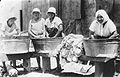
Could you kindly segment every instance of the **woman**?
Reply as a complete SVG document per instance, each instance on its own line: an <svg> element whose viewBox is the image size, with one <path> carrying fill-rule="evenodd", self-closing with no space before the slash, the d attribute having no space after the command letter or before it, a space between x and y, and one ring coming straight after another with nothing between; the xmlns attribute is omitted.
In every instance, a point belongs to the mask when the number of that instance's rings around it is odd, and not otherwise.
<svg viewBox="0 0 120 77"><path fill-rule="evenodd" d="M59 37L62 37L63 24L61 19L60 18L56 16L56 9L54 7L50 7L47 12L48 18L46 19L45 26L46 30L48 34L47 38L48 37L53 38ZM60 59L59 60L59 55L58 53L56 59L57 63L57 67L53 70L60 72L58 71L61 71L61 67L59 63Z"/></svg>
<svg viewBox="0 0 120 77"><path fill-rule="evenodd" d="M1 29L3 33L5 36L5 37L10 38L14 37L14 35L18 35L19 33L19 31L18 26L17 28L15 21L18 19L15 17L11 17L7 20L7 24L3 26L2 27Z"/></svg>
<svg viewBox="0 0 120 77"><path fill-rule="evenodd" d="M97 39L110 38L108 39L114 38L118 35L117 32L116 26L115 25L109 17L105 10L101 10L103 9L99 10L96 12L95 19L92 23L89 28L90 32L89 36L91 37L89 38L92 38L95 39L93 38Z"/></svg>
<svg viewBox="0 0 120 77"><path fill-rule="evenodd" d="M41 38L45 37L45 28L44 24L45 22L44 18L40 17L42 16L41 12L38 8L34 8L31 14L32 14L32 18L29 23L29 27L28 32L31 38Z"/></svg>
<svg viewBox="0 0 120 77"><path fill-rule="evenodd" d="M7 20L6 24L1 27L1 30L3 35L1 37L9 38L13 38L14 36L19 34L19 29L16 24L15 21L18 19L14 16L12 16ZM4 68L5 71L3 73L4 75L9 75L11 77L15 76L16 77L17 77L18 71L14 68L11 66L12 62L11 60L9 64L9 60L8 62L3 62L3 65L6 64L6 69ZM16 62L17 61L13 60L13 66L15 66ZM9 74L7 74L7 73L8 73Z"/></svg>
<svg viewBox="0 0 120 77"><path fill-rule="evenodd" d="M56 16L56 9L54 7L50 7L47 12L48 16L48 18L47 18L45 23L46 29L47 33L48 31L48 36L51 37L55 37L53 38L58 37L62 37L62 32L63 28L62 21L59 17Z"/></svg>
<svg viewBox="0 0 120 77"><path fill-rule="evenodd" d="M29 23L29 27L28 32L31 39L33 39L44 38L45 36L45 31L46 33L45 28L45 24L44 26L45 21L43 17L42 19L42 14L40 10L38 9L40 8L34 8L31 14L32 14L32 18ZM38 66L38 70L41 70L40 61L40 57L37 57Z"/></svg>

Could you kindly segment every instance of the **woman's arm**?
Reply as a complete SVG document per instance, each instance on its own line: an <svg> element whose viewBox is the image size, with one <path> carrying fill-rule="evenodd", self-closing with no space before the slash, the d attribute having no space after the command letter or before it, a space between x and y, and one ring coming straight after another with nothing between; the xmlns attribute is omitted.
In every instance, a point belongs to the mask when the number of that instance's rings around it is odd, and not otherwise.
<svg viewBox="0 0 120 77"><path fill-rule="evenodd" d="M90 30L89 33L89 37L90 39L94 39L94 32Z"/></svg>
<svg viewBox="0 0 120 77"><path fill-rule="evenodd" d="M58 30L55 36L54 37L54 38L58 36L60 34L63 29L63 25L61 24L58 26Z"/></svg>
<svg viewBox="0 0 120 77"><path fill-rule="evenodd" d="M17 32L15 28L12 32L5 31L5 35L9 36L9 37L17 34Z"/></svg>
<svg viewBox="0 0 120 77"><path fill-rule="evenodd" d="M14 34L17 35L20 33L20 30L14 22L15 29L17 33Z"/></svg>
<svg viewBox="0 0 120 77"><path fill-rule="evenodd" d="M32 28L31 22L30 20L29 24L28 33L30 36L36 37L36 35L34 35L31 31L31 26Z"/></svg>
<svg viewBox="0 0 120 77"><path fill-rule="evenodd" d="M110 26L109 25L109 29L111 33L111 34L109 38L109 39L117 37L118 35L116 27L113 21L111 20L109 24Z"/></svg>
<svg viewBox="0 0 120 77"><path fill-rule="evenodd" d="M117 31L113 31L115 32L112 32L111 37L110 35L109 39L117 37L119 34L118 35Z"/></svg>
<svg viewBox="0 0 120 77"><path fill-rule="evenodd" d="M46 34L45 25L45 20L43 20L42 24L43 36L44 38Z"/></svg>

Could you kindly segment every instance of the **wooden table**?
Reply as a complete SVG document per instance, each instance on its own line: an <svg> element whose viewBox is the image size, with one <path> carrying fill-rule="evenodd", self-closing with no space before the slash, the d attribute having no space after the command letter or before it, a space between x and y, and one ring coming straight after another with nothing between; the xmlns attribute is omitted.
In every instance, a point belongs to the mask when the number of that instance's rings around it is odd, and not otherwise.
<svg viewBox="0 0 120 77"><path fill-rule="evenodd" d="M6 68L5 61L13 61L23 59L23 66L26 71L29 72L32 70L30 68L31 66L30 58L42 56L42 60L43 64L42 62L43 68L42 69L44 73L46 70L50 70L51 69L50 58L48 53L41 53L31 52L27 52L29 53L25 53L13 54L0 54L0 61L2 61L4 66L4 68Z"/></svg>
<svg viewBox="0 0 120 77"><path fill-rule="evenodd" d="M43 69L42 67L42 72L49 71L51 69L50 58L48 53L46 53L34 52L32 56L33 57L37 57L42 56L42 63Z"/></svg>
<svg viewBox="0 0 120 77"><path fill-rule="evenodd" d="M114 62L115 58L110 59L112 58L102 57L96 57L84 56L84 55L80 57L80 60L84 60L88 61L88 60L96 62L95 63L95 77L113 77L115 71Z"/></svg>
<svg viewBox="0 0 120 77"><path fill-rule="evenodd" d="M8 61L13 61L23 59L23 66L26 71L30 72L30 65L31 67L30 62L30 57L32 57L33 53L31 52L27 52L29 53L24 53L10 54L6 54L0 53L0 57L1 55L0 60L1 61L2 61L5 69L6 67L5 62Z"/></svg>
<svg viewBox="0 0 120 77"><path fill-rule="evenodd" d="M115 58L110 59L112 58L100 57L91 57L83 55L79 58L81 60L88 61L88 60L96 62L95 63L95 77L113 77L115 71L114 66L114 62ZM48 53L41 53L31 52L27 52L29 53L14 54L4 54L3 56L7 58L2 60L3 62L3 63L8 60L16 60L23 59L24 60L23 65L26 71L27 70L28 72L32 71L30 69L31 64L30 63L30 58L35 57L42 56L43 62L43 72L47 71L45 70L50 70L51 69L50 66L50 58Z"/></svg>

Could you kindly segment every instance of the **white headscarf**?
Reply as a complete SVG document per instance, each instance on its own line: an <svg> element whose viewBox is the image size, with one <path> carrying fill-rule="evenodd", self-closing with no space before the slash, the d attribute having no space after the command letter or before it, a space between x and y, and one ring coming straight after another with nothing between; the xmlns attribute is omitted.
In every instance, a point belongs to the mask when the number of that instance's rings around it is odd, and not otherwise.
<svg viewBox="0 0 120 77"><path fill-rule="evenodd" d="M97 20L97 16L100 15L104 18L104 19L103 23L109 20L110 19L108 15L105 10L102 9L97 11L95 16Z"/></svg>

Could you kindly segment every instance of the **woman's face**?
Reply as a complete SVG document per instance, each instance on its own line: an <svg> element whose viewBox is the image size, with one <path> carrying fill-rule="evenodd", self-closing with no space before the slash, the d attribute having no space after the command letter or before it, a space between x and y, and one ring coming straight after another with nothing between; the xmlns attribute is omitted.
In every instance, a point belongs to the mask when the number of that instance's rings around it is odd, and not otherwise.
<svg viewBox="0 0 120 77"><path fill-rule="evenodd" d="M48 12L48 15L50 19L53 18L54 18L55 14L51 12Z"/></svg>
<svg viewBox="0 0 120 77"><path fill-rule="evenodd" d="M97 20L99 23L103 23L104 19L101 15L98 14L97 19Z"/></svg>
<svg viewBox="0 0 120 77"><path fill-rule="evenodd" d="M33 12L33 18L35 19L37 19L42 15L38 12Z"/></svg>

